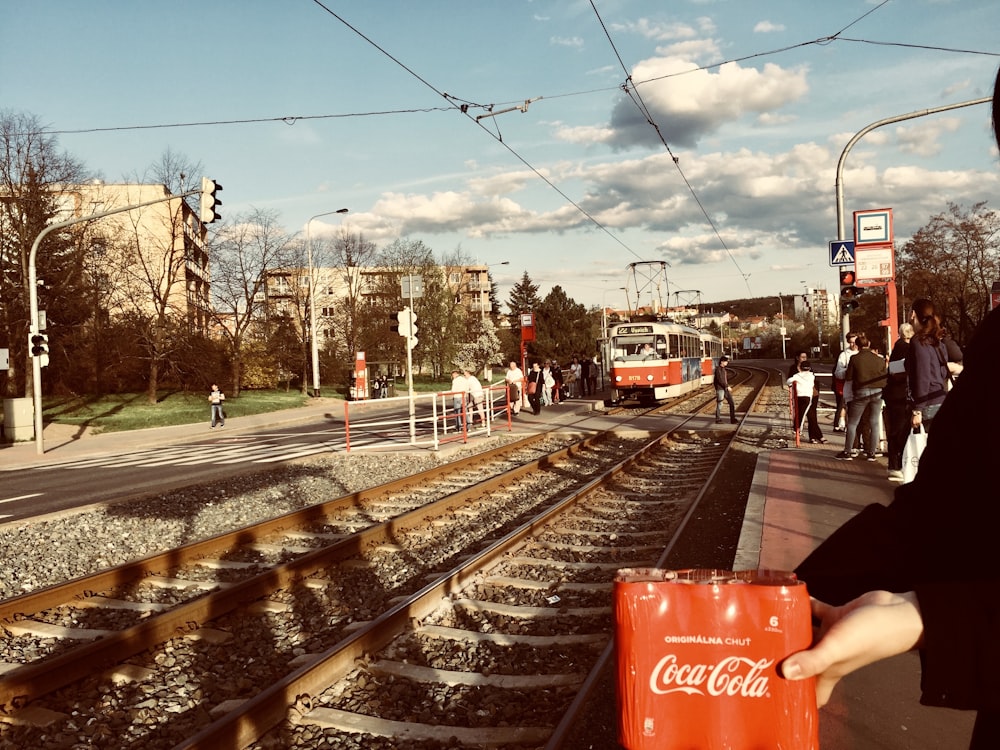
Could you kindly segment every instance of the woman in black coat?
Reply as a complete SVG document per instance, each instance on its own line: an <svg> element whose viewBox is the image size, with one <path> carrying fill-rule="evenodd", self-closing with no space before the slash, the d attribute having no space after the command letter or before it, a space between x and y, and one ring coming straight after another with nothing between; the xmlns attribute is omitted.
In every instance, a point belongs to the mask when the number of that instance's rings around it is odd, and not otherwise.
<svg viewBox="0 0 1000 750"><path fill-rule="evenodd" d="M1000 573L995 554L1000 518L1000 505L996 498L994 466L1000 453L1000 434L989 421L1000 411L1000 389L996 389L996 372L1000 371L1000 309L994 309L983 322L966 351L963 372L937 412L915 480L898 488L891 506L870 505L827 539L795 570L817 600L813 615L821 620L820 639L811 649L787 657L781 669L787 679L817 678L817 701L825 703L838 679L863 665L915 648L921 652L921 704L978 711L970 747L976 750L1000 747ZM994 130L1000 146L1000 80L997 76L993 101Z"/></svg>

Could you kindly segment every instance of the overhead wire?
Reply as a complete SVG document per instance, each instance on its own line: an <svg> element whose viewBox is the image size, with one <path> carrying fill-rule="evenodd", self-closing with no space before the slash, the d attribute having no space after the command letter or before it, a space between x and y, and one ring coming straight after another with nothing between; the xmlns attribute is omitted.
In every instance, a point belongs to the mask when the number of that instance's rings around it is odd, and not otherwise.
<svg viewBox="0 0 1000 750"><path fill-rule="evenodd" d="M732 252L724 240L693 186L688 179L680 165L678 157L674 155L662 132L635 86L630 84L632 80L631 73L625 65L609 32L593 0L590 1L591 6L626 76L626 82L622 88L643 115L670 156L674 166L695 202L698 206L719 242L741 275L747 287L748 293L752 296L747 274L744 273Z"/></svg>
<svg viewBox="0 0 1000 750"><path fill-rule="evenodd" d="M484 126L469 110L491 111L495 107L518 102L477 103L441 91L424 78L319 0L313 2L447 102L447 106L314 115L290 115L261 118L251 118L70 129L45 129L46 134L60 135L225 125L234 125L277 122L293 125L301 121L452 111L456 109L473 121L544 182L591 222L637 258L642 258L597 219L524 158L503 139L498 127L496 134ZM591 5L626 75L626 84L543 96L538 98L556 99L620 90L630 97L670 154L679 174L727 252L732 255L680 166L637 90L638 86L703 70L715 69L731 62L739 62L777 54L812 45L824 45L836 41L992 56L1000 56L1000 53L897 42L886 42L842 37L842 33L890 1L884 0L834 34L812 40L645 79L637 80L632 78L592 0ZM748 275L741 272L745 282Z"/></svg>
<svg viewBox="0 0 1000 750"><path fill-rule="evenodd" d="M513 156L568 202L599 229L634 256L641 259L641 256L614 234L590 213L569 196L552 181L507 143L499 133L499 123L495 123L497 128L496 134L488 129L482 122L469 112L470 102L464 102L455 107L501 145ZM454 97L438 89L349 23L319 0L312 0L315 4L322 8L352 31L440 96L450 102L460 101ZM494 105L474 105L478 108L482 107L485 111L490 111Z"/></svg>

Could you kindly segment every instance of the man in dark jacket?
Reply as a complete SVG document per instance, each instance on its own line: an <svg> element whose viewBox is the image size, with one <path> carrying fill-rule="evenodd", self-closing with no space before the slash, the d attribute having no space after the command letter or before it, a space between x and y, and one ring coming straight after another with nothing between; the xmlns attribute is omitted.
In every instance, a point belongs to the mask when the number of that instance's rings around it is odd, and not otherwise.
<svg viewBox="0 0 1000 750"><path fill-rule="evenodd" d="M845 378L852 383L853 397L848 407L848 420L844 451L835 455L838 460L851 460L854 456L853 447L859 424L866 407L870 406L869 417L871 440L865 447L868 461L876 461L875 444L880 433L879 427L881 415L882 391L887 382L887 368L884 358L871 351L869 339L862 333L857 336L856 343L859 348L859 353L850 359Z"/></svg>
<svg viewBox="0 0 1000 750"><path fill-rule="evenodd" d="M728 374L727 369L729 358L724 354L720 359L715 371L713 384L716 392L716 406L715 421L717 424L722 422L721 415L721 406L724 399L728 401L730 416L730 422L736 425L735 405L731 390L731 387L728 383Z"/></svg>

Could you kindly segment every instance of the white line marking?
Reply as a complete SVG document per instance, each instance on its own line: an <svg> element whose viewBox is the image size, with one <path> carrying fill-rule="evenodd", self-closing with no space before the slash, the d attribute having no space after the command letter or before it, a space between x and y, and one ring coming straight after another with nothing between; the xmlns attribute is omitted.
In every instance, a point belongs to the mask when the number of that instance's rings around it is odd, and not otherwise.
<svg viewBox="0 0 1000 750"><path fill-rule="evenodd" d="M30 494L1 499L0 498L0 503L4 503L13 502L19 500L27 499L40 496L45 493L34 493Z"/></svg>

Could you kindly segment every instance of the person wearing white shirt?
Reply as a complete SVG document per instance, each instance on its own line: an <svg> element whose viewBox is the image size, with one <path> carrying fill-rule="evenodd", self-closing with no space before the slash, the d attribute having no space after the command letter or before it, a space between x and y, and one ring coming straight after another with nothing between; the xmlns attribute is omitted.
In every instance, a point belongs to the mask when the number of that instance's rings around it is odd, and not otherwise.
<svg viewBox="0 0 1000 750"><path fill-rule="evenodd" d="M802 362L797 372L786 380L787 385L795 387L796 397L796 428L801 436L808 422L808 435L810 443L827 443L818 424L817 412L812 407L815 390L815 376L808 362Z"/></svg>
<svg viewBox="0 0 1000 750"><path fill-rule="evenodd" d="M509 403L510 403L512 415L517 415L520 411L522 404L522 396L524 377L524 373L514 360L509 363L509 368L505 376L505 382L507 382Z"/></svg>
<svg viewBox="0 0 1000 750"><path fill-rule="evenodd" d="M834 432L842 432L846 431L846 406L850 400L851 385L846 382L846 373L849 360L859 351L856 342L857 334L850 332L845 338L847 346L839 355L833 374L834 380L834 388L836 399L836 405L834 419Z"/></svg>
<svg viewBox="0 0 1000 750"><path fill-rule="evenodd" d="M485 418L484 405L485 397L484 390L480 381L470 369L466 368L464 372L467 387L468 399L471 404L474 408L481 426L485 426Z"/></svg>

